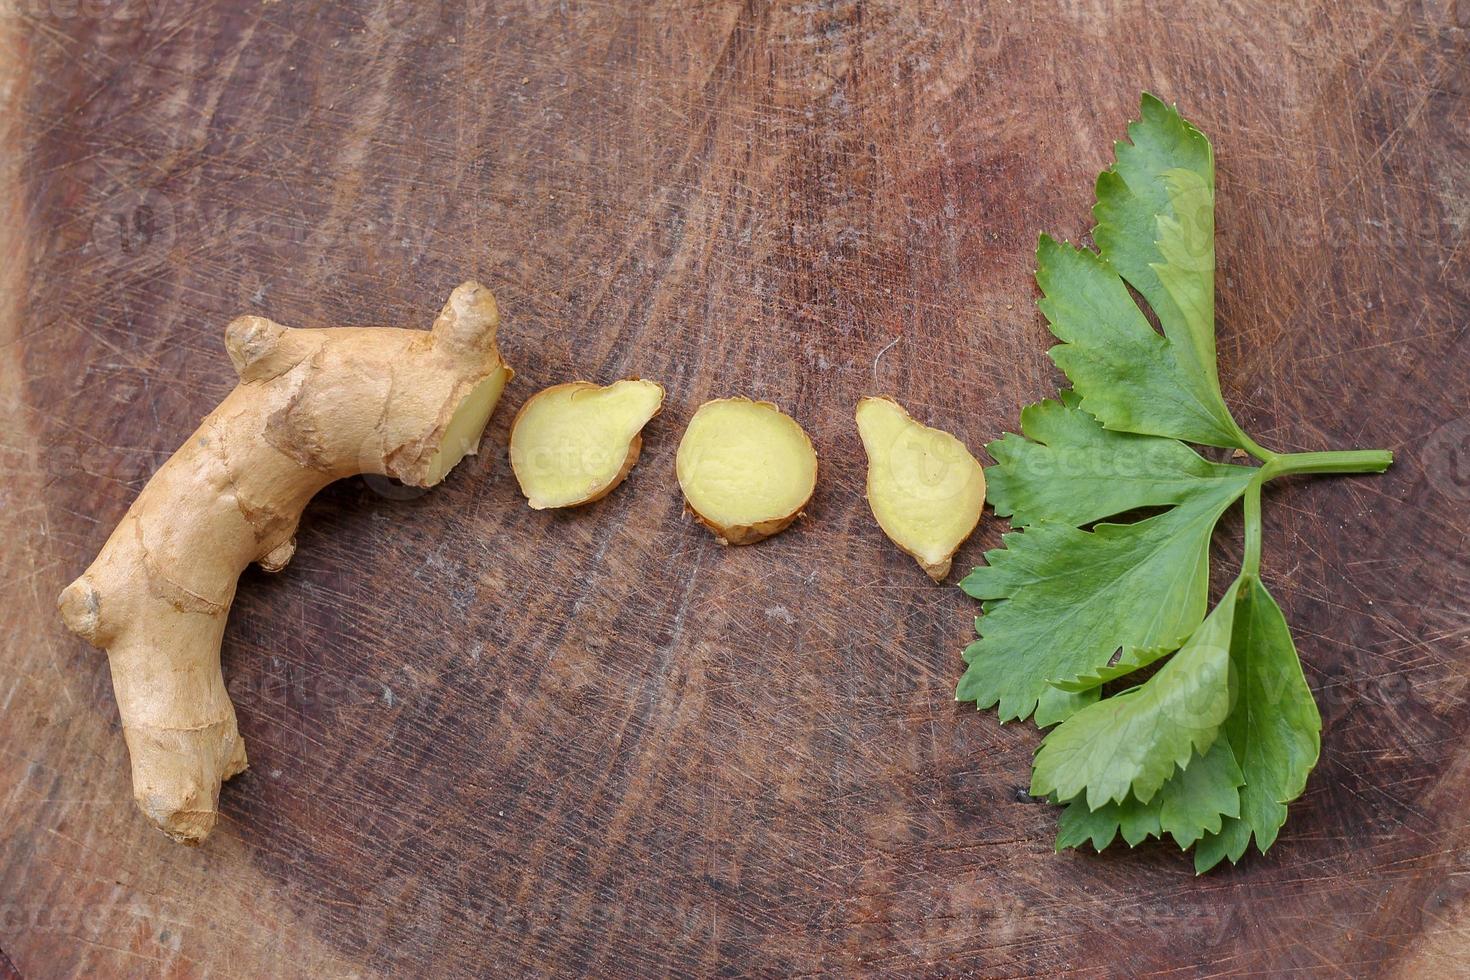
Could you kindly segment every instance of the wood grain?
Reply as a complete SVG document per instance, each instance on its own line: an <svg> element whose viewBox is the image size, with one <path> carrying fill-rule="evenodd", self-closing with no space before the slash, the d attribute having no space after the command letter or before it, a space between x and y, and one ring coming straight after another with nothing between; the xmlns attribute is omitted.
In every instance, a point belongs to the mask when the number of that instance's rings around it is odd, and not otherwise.
<svg viewBox="0 0 1470 980"><path fill-rule="evenodd" d="M1466 235L1470 228L1470 29L1463 0L1177 3L1165 14L1133 1L914 3L259 2L10 0L0 17L5 127L0 468L0 746L0 943L26 976L694 974L1462 974L1470 970L1470 649L1470 395ZM1272 487L1265 571L1292 624L1325 719L1324 757L1272 854L1199 879L1172 847L1052 856L1055 811L1024 794L1036 734L953 702L974 605L955 588L935 586L878 532L862 499L863 457L850 414L858 396L886 392L978 449L1056 385L1030 274L1036 233L1085 234L1092 185L1145 87L1179 104L1215 141L1219 162L1220 347L1225 396L1258 439L1284 450L1386 445L1400 460L1388 475ZM295 562L281 577L245 576L226 640L225 665L253 766L225 788L221 828L203 850L177 849L134 813L106 663L60 627L53 597L88 562L148 476L233 383L220 334L231 315L254 311L290 324L412 322L472 275L493 286L506 317L502 343L519 373L478 457L428 496L352 481L333 486L308 509ZM807 520L761 546L727 551L681 516L672 458L680 429L704 398L741 393L776 400L813 434L825 474ZM629 482L596 506L564 515L526 509L504 460L507 422L528 394L556 381L657 378L670 393ZM956 564L975 564L1004 528L989 517ZM1226 525L1219 574L1238 553L1238 526Z"/></svg>

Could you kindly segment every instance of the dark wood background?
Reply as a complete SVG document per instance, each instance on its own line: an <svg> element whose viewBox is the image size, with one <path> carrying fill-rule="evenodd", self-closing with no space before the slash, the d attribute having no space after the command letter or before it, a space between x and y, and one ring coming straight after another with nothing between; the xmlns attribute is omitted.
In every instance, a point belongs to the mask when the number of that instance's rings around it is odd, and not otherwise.
<svg viewBox="0 0 1470 980"><path fill-rule="evenodd" d="M1470 971L1470 613L1470 258L1470 13L1465 2L914 3L300 2L5 0L1 14L3 164L0 552L0 944L27 977L128 976L651 974L1372 974ZM1272 854L1199 879L1171 844L1099 856L1051 853L1056 812L1024 794L1037 732L955 704L952 695L976 607L952 585L936 586L880 535L861 497L865 461L850 416L858 396L885 391L978 449L1056 385L1030 271L1036 234L1084 235L1095 177L1146 88L1174 101L1215 140L1219 162L1220 347L1225 395L1254 435L1280 450L1388 446L1400 455L1389 475L1272 486L1265 576L1290 618L1326 723L1323 759ZM175 847L135 813L105 659L62 630L53 598L91 559L142 483L234 382L220 334L232 315L256 311L290 324L426 323L453 285L473 275L494 288L506 317L501 341L518 373L477 457L423 497L349 480L325 491L306 513L297 559L279 578L246 573L223 654L253 766L225 787L217 835L200 851ZM808 427L824 467L810 517L764 545L728 551L681 516L672 458L682 425L705 398L739 393L775 399ZM532 513L520 499L503 453L509 420L527 395L552 382L632 375L663 381L670 396L629 482L600 504L569 514ZM998 541L1002 524L989 516L955 563L962 572ZM1217 587L1238 551L1238 523L1225 525Z"/></svg>

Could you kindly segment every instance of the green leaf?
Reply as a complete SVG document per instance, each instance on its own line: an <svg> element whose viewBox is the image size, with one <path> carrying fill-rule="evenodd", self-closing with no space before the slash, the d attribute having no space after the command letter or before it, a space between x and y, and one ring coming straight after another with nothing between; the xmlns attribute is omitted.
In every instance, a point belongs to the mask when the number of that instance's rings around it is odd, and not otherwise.
<svg viewBox="0 0 1470 980"><path fill-rule="evenodd" d="M1207 603L1207 551L1214 522L1254 478L1254 468L1210 463L1176 440L1108 431L1079 407L1076 395L1065 391L1059 400L1030 407L1022 417L1023 436L1013 435L990 445L997 463L986 470L989 493L998 513L1013 515L1013 524L1030 525L1004 539L1006 549L987 554L988 566L977 568L961 584L973 596L987 601L976 629L982 636L966 650L967 669L956 695L986 708L999 703L1002 720L1035 716L1039 726L1057 724L1097 695L1081 700L1058 693L1053 686L1077 695L1099 685L1076 682L1108 669L1110 663L1143 663L1175 649L1204 617ZM1130 524L1102 524L1087 532L1076 525L1143 507L1173 505L1170 511Z"/></svg>
<svg viewBox="0 0 1470 980"><path fill-rule="evenodd" d="M1071 693L1093 691L1110 682L1124 677L1153 663L1174 652L1172 648L1158 648L1152 649L1132 648L1118 653L1117 658L1106 665L1068 679L1054 680L1050 683L1059 690Z"/></svg>
<svg viewBox="0 0 1470 980"><path fill-rule="evenodd" d="M1081 708L1097 701L1100 693L1097 689L1066 690L1057 685L1053 685L1039 695L1036 709L1032 719L1039 728L1046 728L1061 722Z"/></svg>
<svg viewBox="0 0 1470 980"><path fill-rule="evenodd" d="M1159 803L1143 804L1130 795L1121 802L1107 803L1095 810L1090 809L1081 798L1068 802L1059 819L1056 851L1078 847L1090 841L1095 851L1102 852L1120 833L1131 848L1146 839L1160 836Z"/></svg>
<svg viewBox="0 0 1470 980"><path fill-rule="evenodd" d="M1081 406L1110 429L1184 439L1205 444L1233 446L1241 442L1232 424L1219 418L1225 406L1211 394L1210 381L1181 367L1172 342L1154 330L1115 271L1098 254L1041 236L1037 252L1037 281L1044 295L1037 305L1049 321L1052 333L1063 342L1047 352L1081 396Z"/></svg>
<svg viewBox="0 0 1470 980"><path fill-rule="evenodd" d="M1217 739L1203 757L1197 757L1183 770L1170 779L1159 792L1161 829L1172 836L1181 849L1187 849L1205 835L1220 832L1224 820L1236 818L1240 811L1240 788L1243 783L1242 773L1231 749L1224 740Z"/></svg>
<svg viewBox="0 0 1470 980"><path fill-rule="evenodd" d="M1253 577L1240 590L1230 653L1238 689L1235 706L1222 730L1241 766L1245 778L1239 820L1229 821L1217 836L1202 841L1196 856L1197 870L1206 870L1226 857L1238 862L1253 836L1262 854L1272 846L1287 815L1286 804L1300 796L1319 755L1321 718L1305 678L1284 615L1259 579Z"/></svg>
<svg viewBox="0 0 1470 980"><path fill-rule="evenodd" d="M1099 524L1092 532L1045 522L1003 537L1004 549L986 553L988 565L977 568L960 584L971 596L986 601L976 627L981 636L964 651L967 666L955 696L985 709L998 704L1001 720L1028 718L1055 682L1103 668L1119 648L1176 648L1203 619L1208 599L1208 547L1215 522L1234 497L1218 491L1134 524Z"/></svg>
<svg viewBox="0 0 1470 980"><path fill-rule="evenodd" d="M1269 849L1318 756L1320 722L1281 612L1258 582L1261 547L1261 485L1285 474L1383 472L1393 454L1367 450L1277 454L1261 447L1238 427L1220 394L1215 347L1214 160L1209 140L1174 109L1145 94L1141 116L1096 184L1094 251L1041 237L1038 247L1039 306L1060 343L1049 352L1074 387L1023 412L1020 428L988 446L996 462L986 472L993 507L1016 528L961 584L983 606L956 695L1010 719L1033 717L1040 727L1053 726L1036 754L1031 792L1068 801L1060 821L1058 847L1169 835L1184 848L1194 847L1197 871L1241 857L1252 841ZM1209 543L1218 517L1243 493L1246 501L1242 573L1207 619ZM1245 449L1262 467L1213 464L1183 442ZM1153 675L1109 697L1110 683L1154 667ZM1144 507L1163 512L1124 524Z"/></svg>
<svg viewBox="0 0 1470 980"><path fill-rule="evenodd" d="M1202 873L1226 858L1238 862L1254 836L1261 853L1270 848L1288 813L1285 804L1300 795L1319 754L1320 719L1281 611L1257 577L1239 579L1187 644L1154 677L1137 688L1078 711L1045 739L1037 757L1031 793L1070 800L1059 827L1058 847L1072 847L1089 840L1100 850L1120 832L1133 845L1145 834L1170 834L1183 849L1195 845L1196 870ZM1222 648L1234 700L1207 752L1199 756L1199 733L1220 715ZM1154 793L1131 777L1152 765L1155 776L1162 767L1172 772ZM1196 681L1201 685L1191 693L1199 713L1166 707ZM1091 777L1083 790L1062 778L1076 771ZM1180 771L1172 768L1186 745L1193 750L1192 760ZM1194 659L1180 678L1159 682L1178 670L1188 656ZM1202 636L1213 657L1195 651ZM1155 708L1139 700L1152 692Z"/></svg>
<svg viewBox="0 0 1470 980"><path fill-rule="evenodd" d="M1047 400L1022 410L1021 435L1009 434L986 447L997 463L986 470L987 496L999 516L1010 516L1013 527L1049 521L1079 526L1141 507L1178 505L1203 495L1222 493L1237 496L1255 475L1255 468L1209 462L1178 440L1106 430L1093 416L1078 407L1079 397L1071 390L1062 392L1059 401Z"/></svg>
<svg viewBox="0 0 1470 980"><path fill-rule="evenodd" d="M1050 795L1069 800L1085 792L1089 807L1122 800L1131 792L1140 802L1149 802L1176 770L1185 767L1196 752L1203 754L1210 748L1230 711L1230 646L1237 580L1220 603L1165 666L1140 686L1084 708L1063 722L1044 739L1035 757L1031 795Z"/></svg>
<svg viewBox="0 0 1470 980"><path fill-rule="evenodd" d="M1120 833L1131 848L1147 838L1169 834L1185 850L1204 835L1220 831L1224 821L1239 814L1240 770L1227 743L1218 739L1204 756L1196 755L1184 770L1176 773L1147 804L1130 794L1121 801L1107 803L1092 811L1080 795L1068 803L1059 821L1057 851L1090 841L1099 853Z"/></svg>
<svg viewBox="0 0 1470 980"><path fill-rule="evenodd" d="M1251 446L1226 407L1219 386L1214 343L1214 170L1212 149L1205 136L1153 96L1143 96L1141 120L1128 128L1132 143L1116 143L1116 163L1098 177L1094 237L1099 253L1060 244L1043 235L1039 244L1037 279L1045 298L1038 304L1061 343L1049 354L1072 381L1084 407L1108 428L1228 447ZM1158 319L1163 335L1157 333L1125 286L1125 281L1143 297Z"/></svg>
<svg viewBox="0 0 1470 980"><path fill-rule="evenodd" d="M1231 818L1223 821L1221 830L1217 833L1204 835L1194 848L1194 859L1196 874L1201 874L1211 869L1228 856L1232 864L1237 863L1248 847L1251 837L1251 831L1248 825L1242 820Z"/></svg>
<svg viewBox="0 0 1470 980"><path fill-rule="evenodd" d="M1181 367L1200 372L1215 371L1213 301L1215 261L1214 236L1214 193L1215 171L1212 147L1207 137L1170 106L1146 93L1140 99L1141 119L1128 126L1128 140L1115 143L1115 163L1097 179L1094 238L1102 255L1166 323L1165 332L1179 349ZM1190 298L1181 303L1181 293Z"/></svg>

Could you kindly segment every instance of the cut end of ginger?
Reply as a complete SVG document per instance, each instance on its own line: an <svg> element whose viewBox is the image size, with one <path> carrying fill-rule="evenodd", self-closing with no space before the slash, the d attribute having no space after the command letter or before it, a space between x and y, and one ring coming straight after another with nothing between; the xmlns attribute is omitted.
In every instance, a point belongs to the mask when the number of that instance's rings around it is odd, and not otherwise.
<svg viewBox="0 0 1470 980"><path fill-rule="evenodd" d="M465 457L476 453L482 435L507 382L514 373L507 367L501 367L479 382L459 404L446 427L443 438L428 464L425 481L428 486L437 485Z"/></svg>
<svg viewBox="0 0 1470 980"><path fill-rule="evenodd" d="M883 531L900 549L912 556L933 580L940 581L948 574L955 551L971 535L980 518L986 494L983 469L963 443L949 433L920 424L891 398L867 397L857 403L856 422L869 461L867 496L873 513Z"/></svg>
<svg viewBox="0 0 1470 980"><path fill-rule="evenodd" d="M815 490L818 461L811 442L800 425L769 402L732 398L708 401L694 413L677 452L677 476L690 512L726 545L752 544L787 528L801 513Z"/></svg>
<svg viewBox="0 0 1470 980"><path fill-rule="evenodd" d="M600 500L624 480L638 459L642 443L641 430L660 411L666 391L654 381L623 380L604 387L583 381L557 385L536 394L525 403L513 424L510 439L511 467L532 509L568 508Z"/></svg>

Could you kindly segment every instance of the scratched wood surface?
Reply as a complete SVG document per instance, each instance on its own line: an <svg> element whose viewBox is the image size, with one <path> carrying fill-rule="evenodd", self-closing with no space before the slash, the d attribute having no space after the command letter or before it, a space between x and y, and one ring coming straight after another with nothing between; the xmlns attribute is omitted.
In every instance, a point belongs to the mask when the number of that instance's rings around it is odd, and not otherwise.
<svg viewBox="0 0 1470 980"><path fill-rule="evenodd" d="M1470 293L1470 56L1466 2L1183 3L1164 16L1130 1L614 4L540 0L495 4L8 0L0 14L3 132L0 580L0 946L26 977L737 974L1463 974L1470 969L1470 613ZM1265 575L1291 621L1326 723L1323 759L1272 854L1199 879L1173 847L1052 856L1056 812L1024 794L1037 733L953 703L974 605L952 586L934 586L878 533L861 496L864 460L849 414L858 396L885 391L978 449L1056 385L1030 274L1036 233L1083 236L1096 175L1146 87L1179 104L1215 140L1219 159L1220 346L1225 394L1249 430L1280 449L1388 446L1400 455L1390 475L1272 486ZM308 509L295 562L278 578L246 573L223 654L253 766L226 786L217 834L199 851L171 845L134 811L106 662L57 622L54 595L88 563L148 476L233 383L221 327L247 310L291 324L424 323L454 284L472 275L493 286L506 316L501 341L518 373L477 457L427 496L353 480L331 487ZM809 428L824 468L809 518L762 546L728 551L681 517L672 459L680 429L703 399L739 392L777 400ZM671 394L629 482L601 504L568 515L530 512L504 461L508 422L526 396L551 382L658 378ZM956 565L972 566L1003 529L989 516ZM1238 524L1225 525L1220 575L1238 551Z"/></svg>

